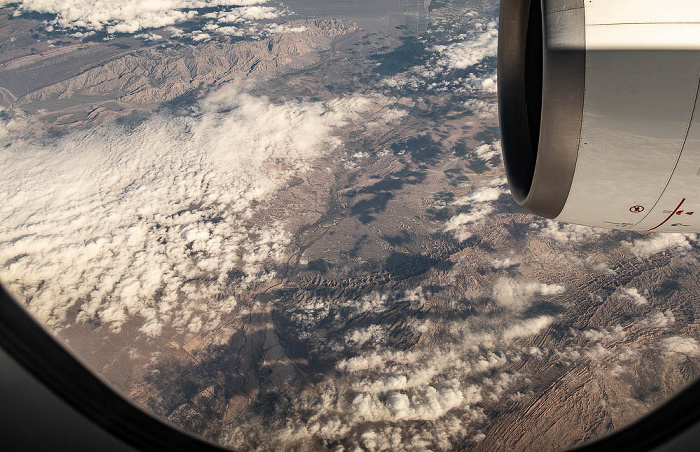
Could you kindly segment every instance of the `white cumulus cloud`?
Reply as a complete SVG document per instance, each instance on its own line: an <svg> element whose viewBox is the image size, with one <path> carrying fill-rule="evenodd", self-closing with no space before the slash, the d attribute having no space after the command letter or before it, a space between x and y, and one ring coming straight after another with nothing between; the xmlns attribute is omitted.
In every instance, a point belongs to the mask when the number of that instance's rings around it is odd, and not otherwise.
<svg viewBox="0 0 700 452"><path fill-rule="evenodd" d="M407 311L410 327L419 332L431 332L411 347L402 350L389 344L395 318L378 315L377 319L380 323L351 330L339 340L337 372L327 374L317 386L293 408L300 415L290 415L273 433L259 428L257 420L233 428L229 437L234 439L230 444L241 449L250 448L251 430L259 441L279 441L281 449L309 449L303 445L337 441L347 443L349 451L360 447L371 450L451 450L462 444L465 434L478 432L488 420L487 410L501 401L521 395L522 386L527 384L529 377L510 370L532 347L519 343L543 332L557 320L552 316L524 317L522 312L504 310L501 315L493 316L492 311L463 318L445 319L415 318ZM304 309L309 314L300 316L304 331L316 331L333 322L348 322L346 306L366 303L370 300L341 302L342 309L335 311L338 300L329 295L324 299L312 299ZM409 300L416 303L428 302L433 296L418 285L412 289L398 291L386 296L370 296L381 309ZM355 311L355 316L379 312L373 309ZM323 344L314 345L324 349L330 337L321 333ZM557 288L545 287L538 291L546 293L559 292Z"/></svg>
<svg viewBox="0 0 700 452"><path fill-rule="evenodd" d="M639 292L636 288L621 288L619 292L621 297L624 298L630 299L637 305L644 305L648 304L648 300L642 295Z"/></svg>
<svg viewBox="0 0 700 452"><path fill-rule="evenodd" d="M498 306L517 311L526 309L531 303L536 295L548 296L561 294L565 291L565 287L560 284L546 284L533 280L516 279L503 277L498 279L494 285L492 295Z"/></svg>
<svg viewBox="0 0 700 452"><path fill-rule="evenodd" d="M542 235L549 237L560 243L573 242L579 242L599 238L603 235L611 232L601 228L596 228L587 226L564 223L553 220L546 220L540 223L533 223L533 228L541 230Z"/></svg>
<svg viewBox="0 0 700 452"><path fill-rule="evenodd" d="M695 357L700 356L700 344L693 338L677 336L673 336L664 339L660 342L667 354L677 354Z"/></svg>
<svg viewBox="0 0 700 452"><path fill-rule="evenodd" d="M672 325L676 322L675 316L670 308L663 312L656 312L652 314L648 317L642 320L642 324L657 328L665 328Z"/></svg>
<svg viewBox="0 0 700 452"><path fill-rule="evenodd" d="M488 204L480 204L472 209L470 212L458 214L449 219L445 224L444 231L451 233L459 241L465 241L473 235L467 228L468 225L484 220L494 211L494 207Z"/></svg>
<svg viewBox="0 0 700 452"><path fill-rule="evenodd" d="M697 236L694 234L670 233L658 233L650 235L648 238L641 239L637 239L631 242L623 242L624 245L628 246L634 255L641 258L645 258L658 253L669 250L688 250L692 249L692 245L691 241L697 241Z"/></svg>
<svg viewBox="0 0 700 452"><path fill-rule="evenodd" d="M487 218L495 211L495 207L491 203L497 200L502 194L507 193L507 189L503 187L503 181L500 179L495 179L491 181L489 186L478 188L466 196L457 199L451 204L455 206L471 206L471 211L458 214L450 218L446 223L443 230L448 233L451 233L456 240L463 241L471 237L472 233L469 229L470 225L481 222ZM489 148L495 147L498 149L498 144L494 145L483 145Z"/></svg>
<svg viewBox="0 0 700 452"><path fill-rule="evenodd" d="M464 69L479 63L488 57L494 57L497 55L498 43L498 31L496 22L490 22L483 31L476 33L474 37L468 40L448 45L434 46L433 50L439 54L438 65L444 67L451 69Z"/></svg>
<svg viewBox="0 0 700 452"><path fill-rule="evenodd" d="M159 114L132 126L110 124L87 130L77 130L59 138L20 138L11 134L2 141L0 193L0 281L43 322L58 328L72 306L76 306L79 320L95 319L117 330L130 318L143 318L142 332L156 336L165 325L197 332L215 327L219 317L235 307L234 283L263 282L273 274L266 263L282 261L290 238L280 223L251 222L252 217L293 175L312 168L315 160L326 155L341 143L333 133L372 103L369 99L351 97L330 102L291 102L279 104L232 89L224 89L199 102L194 114L187 116ZM228 272L234 269L244 272L244 281L232 280Z"/></svg>
<svg viewBox="0 0 700 452"><path fill-rule="evenodd" d="M277 18L282 14L281 11L274 7L264 6L248 6L246 7L236 8L230 11L219 12L206 15L207 18L211 17L216 19L219 23L237 23L254 20L273 19Z"/></svg>
<svg viewBox="0 0 700 452"><path fill-rule="evenodd" d="M253 6L266 2L267 0L127 0L114 1L106 0L0 0L0 6L11 4L18 4L17 14L36 12L56 15L50 26L68 29L84 29L114 33L134 33L147 28L158 28L172 25L196 17L198 13L197 9L207 8L230 7L259 8L257 9L247 9L248 13L240 13L251 18L268 18L272 13L263 9L268 7Z"/></svg>

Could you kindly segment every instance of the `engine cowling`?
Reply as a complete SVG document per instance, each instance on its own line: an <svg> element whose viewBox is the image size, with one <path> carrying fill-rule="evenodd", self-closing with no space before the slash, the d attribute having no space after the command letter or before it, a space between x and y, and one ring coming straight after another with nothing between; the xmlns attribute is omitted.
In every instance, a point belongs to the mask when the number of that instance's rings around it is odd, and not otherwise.
<svg viewBox="0 0 700 452"><path fill-rule="evenodd" d="M700 232L700 109L698 105L698 90L700 86L700 1L687 0L502 0L499 29L498 70L499 113L504 161L511 191L517 203L526 210L540 216L584 225L635 230Z"/></svg>

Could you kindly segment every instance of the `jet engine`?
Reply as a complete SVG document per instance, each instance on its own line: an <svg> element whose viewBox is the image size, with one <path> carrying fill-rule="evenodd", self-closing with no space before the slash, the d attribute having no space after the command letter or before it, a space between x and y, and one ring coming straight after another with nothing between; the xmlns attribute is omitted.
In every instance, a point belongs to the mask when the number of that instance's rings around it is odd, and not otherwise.
<svg viewBox="0 0 700 452"><path fill-rule="evenodd" d="M498 76L499 115L504 161L512 196L523 209L540 216L583 225L633 230L675 232L700 232L700 109L698 105L698 90L700 86L700 1L691 0L502 0L499 25Z"/></svg>

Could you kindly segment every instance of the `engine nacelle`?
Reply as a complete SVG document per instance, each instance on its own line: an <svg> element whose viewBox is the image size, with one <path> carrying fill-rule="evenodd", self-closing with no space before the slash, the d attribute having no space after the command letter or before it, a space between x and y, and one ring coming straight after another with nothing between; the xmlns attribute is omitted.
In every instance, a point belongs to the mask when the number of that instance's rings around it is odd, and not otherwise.
<svg viewBox="0 0 700 452"><path fill-rule="evenodd" d="M498 72L499 113L504 161L511 191L517 203L527 211L545 217L578 224L621 229L684 232L700 232L700 109L698 105L698 90L700 86L700 0L502 0L499 27Z"/></svg>

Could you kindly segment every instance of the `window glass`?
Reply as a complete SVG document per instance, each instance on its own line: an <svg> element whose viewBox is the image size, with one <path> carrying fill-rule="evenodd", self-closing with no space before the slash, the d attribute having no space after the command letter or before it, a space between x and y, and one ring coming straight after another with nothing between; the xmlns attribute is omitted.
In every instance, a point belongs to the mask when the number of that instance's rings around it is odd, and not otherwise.
<svg viewBox="0 0 700 452"><path fill-rule="evenodd" d="M124 0L0 0L0 282L44 325L100 375L138 405L190 431L235 449L429 450L560 450L634 421L694 379L699 373L697 236L681 234L642 234L568 225L523 214L509 194L501 160L496 101L496 62L499 6L496 0L285 0Z"/></svg>

